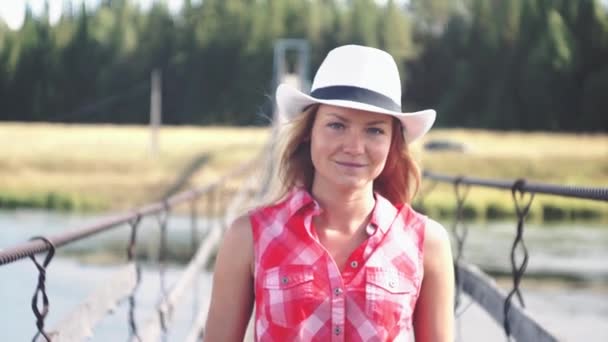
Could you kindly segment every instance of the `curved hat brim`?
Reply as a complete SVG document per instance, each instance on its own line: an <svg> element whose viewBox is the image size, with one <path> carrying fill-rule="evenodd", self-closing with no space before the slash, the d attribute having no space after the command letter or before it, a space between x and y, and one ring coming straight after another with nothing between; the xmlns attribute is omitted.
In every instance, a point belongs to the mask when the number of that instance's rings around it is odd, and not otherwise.
<svg viewBox="0 0 608 342"><path fill-rule="evenodd" d="M436 115L435 110L429 109L420 111L404 113L392 111L379 107L359 102L344 100L327 100L315 98L301 92L295 88L287 84L280 84L277 89L276 94L276 100L279 114L283 119L290 120L302 112L305 107L314 104L324 104L366 111L394 116L400 120L404 128L404 135L405 141L409 144L421 137L429 131L435 121Z"/></svg>

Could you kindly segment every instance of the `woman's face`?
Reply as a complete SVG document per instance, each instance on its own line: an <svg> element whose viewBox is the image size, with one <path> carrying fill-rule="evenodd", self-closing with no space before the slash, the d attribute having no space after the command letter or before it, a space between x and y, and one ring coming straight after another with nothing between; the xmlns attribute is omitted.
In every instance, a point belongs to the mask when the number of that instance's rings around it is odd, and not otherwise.
<svg viewBox="0 0 608 342"><path fill-rule="evenodd" d="M316 186L337 186L343 188L360 188L373 185L373 180L379 176L385 166L389 152L393 132L392 117L387 115L328 105L320 105L311 132L311 157L315 170L314 182Z"/></svg>

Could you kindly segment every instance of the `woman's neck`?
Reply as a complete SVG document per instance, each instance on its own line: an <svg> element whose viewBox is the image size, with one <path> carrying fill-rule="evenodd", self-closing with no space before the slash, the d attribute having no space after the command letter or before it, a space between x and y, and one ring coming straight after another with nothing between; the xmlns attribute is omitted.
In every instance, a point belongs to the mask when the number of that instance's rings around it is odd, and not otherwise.
<svg viewBox="0 0 608 342"><path fill-rule="evenodd" d="M344 233L353 233L359 229L363 224L367 224L375 204L372 184L368 187L357 189L337 189L334 187L313 183L312 191L312 195L319 204L323 210L317 220L323 227L333 230L338 230Z"/></svg>

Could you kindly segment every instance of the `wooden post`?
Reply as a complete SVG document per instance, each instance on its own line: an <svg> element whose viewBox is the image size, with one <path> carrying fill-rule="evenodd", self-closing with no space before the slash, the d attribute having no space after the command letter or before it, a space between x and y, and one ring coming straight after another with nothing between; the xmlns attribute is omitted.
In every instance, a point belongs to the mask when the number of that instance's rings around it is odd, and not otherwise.
<svg viewBox="0 0 608 342"><path fill-rule="evenodd" d="M159 140L158 136L160 127L162 123L162 100L161 77L161 71L158 69L154 69L151 74L151 87L150 110L150 129L151 133L150 150L152 156L157 158L159 151Z"/></svg>

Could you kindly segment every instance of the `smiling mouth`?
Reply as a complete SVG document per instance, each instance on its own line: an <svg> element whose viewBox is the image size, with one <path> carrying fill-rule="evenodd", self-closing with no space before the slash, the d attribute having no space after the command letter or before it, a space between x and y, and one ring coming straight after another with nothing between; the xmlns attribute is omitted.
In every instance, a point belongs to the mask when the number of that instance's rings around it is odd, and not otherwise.
<svg viewBox="0 0 608 342"><path fill-rule="evenodd" d="M336 161L337 164L342 166L356 168L364 167L366 165L364 164L354 163L348 162L344 162Z"/></svg>

